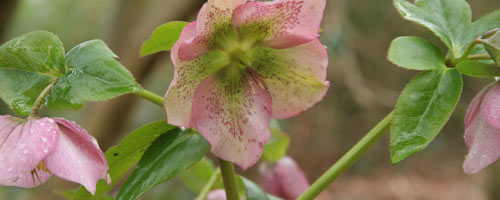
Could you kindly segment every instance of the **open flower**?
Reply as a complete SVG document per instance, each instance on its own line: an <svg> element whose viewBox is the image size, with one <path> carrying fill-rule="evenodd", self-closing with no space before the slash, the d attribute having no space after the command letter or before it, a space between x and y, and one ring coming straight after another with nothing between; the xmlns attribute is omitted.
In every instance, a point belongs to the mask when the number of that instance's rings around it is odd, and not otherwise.
<svg viewBox="0 0 500 200"><path fill-rule="evenodd" d="M297 198L304 192L308 189L309 183L303 171L293 159L289 157L284 157L275 164L264 164L260 167L261 181L262 186L264 190L274 195L285 199L286 200L293 200Z"/></svg>
<svg viewBox="0 0 500 200"><path fill-rule="evenodd" d="M470 174L476 173L497 160L500 156L500 83L496 83L486 87L473 99L467 110L465 121L465 142L469 150L468 154L463 165L465 173Z"/></svg>
<svg viewBox="0 0 500 200"><path fill-rule="evenodd" d="M67 120L60 118L53 119L49 118L33 119L28 121L10 116L0 116L0 185L9 186L15 186L29 188L42 184L54 174L64 179L82 184L87 190L94 194L96 189L97 180L107 178L108 168L107 162L95 139L91 136L83 129L76 124Z"/></svg>
<svg viewBox="0 0 500 200"><path fill-rule="evenodd" d="M211 144L211 152L221 158L237 164L244 169L253 165L259 158L262 153L264 145L270 137L269 126L271 118L290 118L309 108L322 99L328 88L329 82L325 80L328 61L327 52L318 39L319 27L326 0L278 0L271 2L266 2L239 0L209 0L202 8L196 20L185 27L179 39L172 49L171 56L175 69L174 78L165 97L164 105L169 123L184 127L195 127Z"/></svg>

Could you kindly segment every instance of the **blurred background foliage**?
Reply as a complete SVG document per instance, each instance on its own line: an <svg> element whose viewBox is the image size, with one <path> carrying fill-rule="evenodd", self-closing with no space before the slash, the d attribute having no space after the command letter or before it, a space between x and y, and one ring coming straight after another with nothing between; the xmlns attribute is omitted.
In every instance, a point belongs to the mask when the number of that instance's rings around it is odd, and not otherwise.
<svg viewBox="0 0 500 200"><path fill-rule="evenodd" d="M294 118L280 122L283 128L292 137L289 153L304 169L311 182L318 177L374 125L393 108L400 91L416 73L392 66L385 58L391 40L398 36L411 35L423 37L443 46L429 31L415 24L403 20L393 7L391 0L328 0L323 21L321 39L328 50L331 59L327 77L332 83L326 98L309 110ZM0 0L0 42L4 42L16 36L36 30L48 30L59 36L67 50L81 42L92 39L101 39L107 42L123 63L143 86L161 95L165 93L173 74L168 52L139 58L139 50L142 43L158 25L174 20L193 21L204 0L87 0L83 1L63 0ZM453 116L440 134L428 148L396 166L391 165L389 159L388 134L373 147L343 176L321 195L321 199L500 199L500 164L496 163L477 175L465 176L462 171L462 164L466 149L463 139L463 121L466 108L475 94L491 80L464 78L465 88L460 102ZM76 121L97 138L103 150L115 144L134 128L153 120L164 119L164 112L151 103L127 95L108 102L88 103L84 109L77 111L55 111L43 110L42 115L66 117ZM42 186L32 189L0 187L0 199L18 200L31 199L62 199L58 192L78 186L55 177ZM141 199L193 199L194 194L177 179L158 186ZM500 0L470 0L474 19L500 8ZM242 174L258 182L257 165ZM0 102L0 114L12 114L4 104Z"/></svg>

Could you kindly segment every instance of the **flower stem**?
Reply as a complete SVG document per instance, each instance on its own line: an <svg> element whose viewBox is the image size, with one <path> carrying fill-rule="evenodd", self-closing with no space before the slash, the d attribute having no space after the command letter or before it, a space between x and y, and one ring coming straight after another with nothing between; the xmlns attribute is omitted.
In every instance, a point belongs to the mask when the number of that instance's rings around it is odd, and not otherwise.
<svg viewBox="0 0 500 200"><path fill-rule="evenodd" d="M489 60L492 58L487 54L481 54L477 55L472 55L467 58L467 59L476 60Z"/></svg>
<svg viewBox="0 0 500 200"><path fill-rule="evenodd" d="M317 180L296 200L312 200L322 192L330 184L352 165L355 161L359 159L362 154L376 141L386 132L389 127L391 121L393 117L393 111L383 119L371 130L356 144L345 154L329 169Z"/></svg>
<svg viewBox="0 0 500 200"><path fill-rule="evenodd" d="M207 195L210 191L210 190L213 186L219 175L221 171L220 172L220 168L217 168L216 171L214 171L212 175L207 182L200 193L196 199L197 200L205 200L205 199Z"/></svg>
<svg viewBox="0 0 500 200"><path fill-rule="evenodd" d="M151 102L161 107L163 107L163 98L160 96L154 93L142 88L141 90L134 93L135 95Z"/></svg>
<svg viewBox="0 0 500 200"><path fill-rule="evenodd" d="M223 159L219 159L221 172L225 190L226 194L227 200L239 200L239 196L237 186L234 167L232 163L224 160Z"/></svg>
<svg viewBox="0 0 500 200"><path fill-rule="evenodd" d="M459 63L461 61L467 59L467 58L470 54L475 46L481 42L477 39L475 39L475 40L471 42L471 43L467 48L461 57L454 63L455 65Z"/></svg>
<svg viewBox="0 0 500 200"><path fill-rule="evenodd" d="M55 85L57 83L58 79L56 79L47 86L39 95L35 101L31 112L28 117L28 119L30 119L35 118L38 114L39 109L40 109L44 99Z"/></svg>

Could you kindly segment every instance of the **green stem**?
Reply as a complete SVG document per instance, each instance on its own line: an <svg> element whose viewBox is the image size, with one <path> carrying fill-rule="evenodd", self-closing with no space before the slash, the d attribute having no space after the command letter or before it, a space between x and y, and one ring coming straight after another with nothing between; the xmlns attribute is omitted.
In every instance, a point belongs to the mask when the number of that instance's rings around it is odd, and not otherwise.
<svg viewBox="0 0 500 200"><path fill-rule="evenodd" d="M210 191L214 184L217 179L217 178L220 173L220 168L217 168L215 172L212 175L204 186L202 190L196 199L197 200L205 200L205 199L207 195Z"/></svg>
<svg viewBox="0 0 500 200"><path fill-rule="evenodd" d="M234 167L232 163L221 159L219 159L220 163L220 167L223 181L226 194L227 200L239 200L239 196L236 182L235 173Z"/></svg>
<svg viewBox="0 0 500 200"><path fill-rule="evenodd" d="M50 91L55 85L57 83L58 79L56 79L47 86L39 95L35 101L33 107L32 106L32 111L28 117L28 119L31 119L37 117L39 109L40 109L45 97L47 96Z"/></svg>
<svg viewBox="0 0 500 200"><path fill-rule="evenodd" d="M376 141L386 132L389 127L393 117L393 112L391 112L371 130L356 144L345 154L329 169L317 180L296 200L312 200L324 190L330 184L346 170L357 160L358 160L363 153Z"/></svg>
<svg viewBox="0 0 500 200"><path fill-rule="evenodd" d="M476 45L480 42L480 41L476 39L477 40L472 41L472 42L467 48L463 54L454 64L455 65L457 64L461 61L467 59L467 58L470 54L475 46Z"/></svg>
<svg viewBox="0 0 500 200"><path fill-rule="evenodd" d="M472 55L467 58L467 59L476 60L489 60L492 58L487 54L481 54L477 55Z"/></svg>
<svg viewBox="0 0 500 200"><path fill-rule="evenodd" d="M163 107L163 98L160 96L156 94L145 89L141 89L141 90L134 93L135 95L151 102L161 107Z"/></svg>

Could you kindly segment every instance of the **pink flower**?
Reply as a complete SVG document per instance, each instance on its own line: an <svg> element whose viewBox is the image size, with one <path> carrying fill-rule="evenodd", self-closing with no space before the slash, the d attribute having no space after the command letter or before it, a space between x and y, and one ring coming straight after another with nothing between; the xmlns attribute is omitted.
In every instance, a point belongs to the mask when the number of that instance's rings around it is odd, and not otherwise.
<svg viewBox="0 0 500 200"><path fill-rule="evenodd" d="M285 199L286 200L293 200L297 198L304 192L308 189L309 183L303 171L292 158L288 157L284 157L277 162L274 166L264 165L260 166L261 182L262 186L264 190L274 195Z"/></svg>
<svg viewBox="0 0 500 200"><path fill-rule="evenodd" d="M224 189L217 189L219 190L214 190L209 192L206 197L206 200L226 200L226 194Z"/></svg>
<svg viewBox="0 0 500 200"><path fill-rule="evenodd" d="M468 154L463 165L464 171L467 174L474 174L496 161L500 156L500 83L495 83L495 84L485 87L472 101L467 110L465 121L465 142L469 150Z"/></svg>
<svg viewBox="0 0 500 200"><path fill-rule="evenodd" d="M43 183L49 179L52 173L64 179L82 184L85 188L93 194L95 193L97 181L100 179L107 179L108 167L107 162L95 139L77 124L61 118L57 118L53 119L49 118L33 119L28 121L10 116L0 116L0 185L9 186L16 186L28 188L34 187Z"/></svg>
<svg viewBox="0 0 500 200"><path fill-rule="evenodd" d="M169 123L184 127L195 127L211 144L211 152L221 158L237 164L244 169L253 165L259 158L262 153L264 145L270 137L269 126L270 118L290 118L309 108L322 99L328 89L329 83L326 79L326 70L328 63L327 51L317 38L322 15L326 2L325 0L278 0L271 2L266 2L239 0L208 0L199 13L196 21L186 26L171 52L171 58L175 67L174 78L165 97L164 105Z"/></svg>

